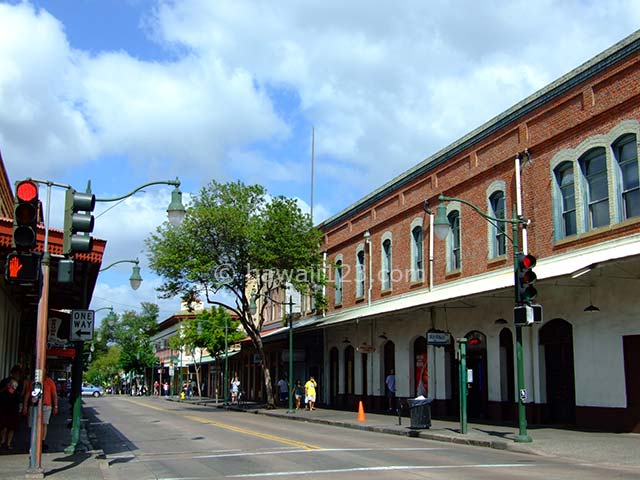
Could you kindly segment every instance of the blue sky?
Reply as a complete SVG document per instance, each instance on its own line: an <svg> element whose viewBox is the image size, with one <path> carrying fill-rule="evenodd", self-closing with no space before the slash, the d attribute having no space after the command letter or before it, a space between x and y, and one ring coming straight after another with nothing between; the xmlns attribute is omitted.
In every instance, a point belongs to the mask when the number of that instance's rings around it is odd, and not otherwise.
<svg viewBox="0 0 640 480"><path fill-rule="evenodd" d="M180 178L185 194L194 193L212 179L262 183L270 193L296 197L306 209L310 199L310 147L312 126L316 135L315 221L327 218L634 31L640 23L639 1L463 1L337 2L189 0L52 0L0 3L0 150L12 182L28 176L69 184L83 191L89 178L97 197L116 197L150 181ZM129 266L117 266L100 276L92 307L112 305L119 311L138 308L141 301L157 301L165 318L179 308L177 300L156 300L155 289L160 282L146 267L144 240L163 219L170 197L170 188L151 187L105 213L105 205L97 207L96 235L109 241L104 265L137 256L142 262L143 287L133 293L128 287ZM62 190L54 191L51 225L58 228L62 225Z"/></svg>

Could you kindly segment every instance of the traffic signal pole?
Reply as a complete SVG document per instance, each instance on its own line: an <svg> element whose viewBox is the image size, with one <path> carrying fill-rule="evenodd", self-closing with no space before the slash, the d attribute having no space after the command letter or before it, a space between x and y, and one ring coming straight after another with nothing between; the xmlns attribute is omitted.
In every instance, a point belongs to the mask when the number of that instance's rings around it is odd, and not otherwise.
<svg viewBox="0 0 640 480"><path fill-rule="evenodd" d="M526 389L524 379L522 326L515 324L516 336L516 352L518 400L518 416L519 434L514 440L519 443L532 443L532 439L527 433L526 406L524 402L526 399ZM518 256L518 223L512 223L512 242L514 254L514 275L515 279L514 288L515 302L517 305L520 300L517 270L518 272ZM516 217L516 213L514 209L514 218Z"/></svg>

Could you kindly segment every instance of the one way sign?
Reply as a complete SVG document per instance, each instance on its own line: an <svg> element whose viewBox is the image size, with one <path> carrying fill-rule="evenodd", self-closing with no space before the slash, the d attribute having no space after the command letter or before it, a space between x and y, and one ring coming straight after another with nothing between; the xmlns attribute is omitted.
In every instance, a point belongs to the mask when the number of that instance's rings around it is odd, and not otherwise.
<svg viewBox="0 0 640 480"><path fill-rule="evenodd" d="M94 329L94 316L95 312L92 310L72 310L71 314L71 318L70 341L90 341L93 339Z"/></svg>

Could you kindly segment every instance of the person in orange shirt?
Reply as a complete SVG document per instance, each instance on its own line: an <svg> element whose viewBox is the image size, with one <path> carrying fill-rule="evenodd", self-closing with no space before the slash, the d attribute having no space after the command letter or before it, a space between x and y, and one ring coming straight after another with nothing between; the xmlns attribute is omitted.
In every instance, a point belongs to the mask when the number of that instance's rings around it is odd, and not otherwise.
<svg viewBox="0 0 640 480"><path fill-rule="evenodd" d="M43 407L42 422L43 428L42 432L43 449L47 451L47 447L44 443L48 430L48 426L50 419L52 413L57 415L58 411L58 398L55 383L48 375L45 367L43 371L44 380L43 383L43 394L41 399L43 402ZM32 425L33 406L31 402L31 393L33 386L33 382L29 380L24 392L23 411L23 415L27 415L27 406L29 406L28 425L30 429Z"/></svg>

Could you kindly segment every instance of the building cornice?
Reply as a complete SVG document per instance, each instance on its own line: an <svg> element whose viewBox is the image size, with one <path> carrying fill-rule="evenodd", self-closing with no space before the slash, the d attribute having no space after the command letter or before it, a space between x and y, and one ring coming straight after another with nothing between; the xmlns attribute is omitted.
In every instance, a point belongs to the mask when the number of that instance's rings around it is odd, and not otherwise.
<svg viewBox="0 0 640 480"><path fill-rule="evenodd" d="M446 147L390 181L340 212L318 225L319 230L327 231L349 217L356 215L420 177L441 165L450 159L475 146L490 136L578 86L632 55L637 54L640 50L640 29L606 50L505 111L469 133L452 144Z"/></svg>

